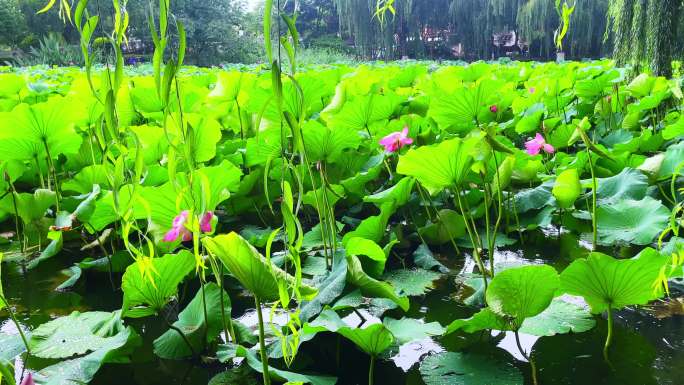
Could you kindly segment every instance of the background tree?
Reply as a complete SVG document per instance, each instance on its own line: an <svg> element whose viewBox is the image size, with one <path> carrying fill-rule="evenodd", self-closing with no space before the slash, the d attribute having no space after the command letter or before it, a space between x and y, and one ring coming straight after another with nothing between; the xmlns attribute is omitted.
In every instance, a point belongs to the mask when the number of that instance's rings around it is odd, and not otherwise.
<svg viewBox="0 0 684 385"><path fill-rule="evenodd" d="M612 22L611 29L613 33L614 45L613 55L619 65L631 65L635 72L639 72L648 67L654 74L668 77L672 75L672 61L682 57L682 43L677 41L677 33L682 23L682 0L612 0L610 7L609 17Z"/></svg>
<svg viewBox="0 0 684 385"><path fill-rule="evenodd" d="M24 16L19 5L18 0L0 0L0 46L17 46L25 36L28 30Z"/></svg>

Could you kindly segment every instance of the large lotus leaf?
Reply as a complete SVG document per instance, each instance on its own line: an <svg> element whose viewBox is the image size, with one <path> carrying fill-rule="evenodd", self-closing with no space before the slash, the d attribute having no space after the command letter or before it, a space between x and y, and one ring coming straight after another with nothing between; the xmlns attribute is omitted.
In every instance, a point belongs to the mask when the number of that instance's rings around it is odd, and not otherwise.
<svg viewBox="0 0 684 385"><path fill-rule="evenodd" d="M548 308L536 316L525 319L518 332L538 336L550 336L558 334L585 332L593 328L596 323L588 310L582 307L557 298L551 302ZM467 319L458 319L452 322L447 328L447 333L452 333L459 330L469 333L474 333L485 330L512 331L512 325L503 317L496 314L489 308L485 308Z"/></svg>
<svg viewBox="0 0 684 385"><path fill-rule="evenodd" d="M343 327L338 329L336 332L350 340L362 350L372 356L378 356L393 344L394 338L389 329L382 324L374 324L362 329L358 328Z"/></svg>
<svg viewBox="0 0 684 385"><path fill-rule="evenodd" d="M177 140L185 146L189 148L194 161L200 163L207 162L215 157L217 144L222 136L221 127L218 121L203 114L195 113L186 113L182 115L186 122L186 134L181 134L180 128L175 122L180 122L180 115L175 115L175 119L169 119L168 122L173 124L168 124L168 132L177 138L171 141Z"/></svg>
<svg viewBox="0 0 684 385"><path fill-rule="evenodd" d="M346 102L339 113L335 114L327 126L334 130L340 129L345 130L364 131L372 126L373 123L387 121L401 101L401 98L393 94L381 95L371 94L367 96L360 96Z"/></svg>
<svg viewBox="0 0 684 385"><path fill-rule="evenodd" d="M177 254L164 256L160 258L140 259L128 267L122 278L122 289L124 293L122 311L122 317L128 317L137 318L159 313L173 297L177 294L178 286L195 267L195 260L193 255L185 250Z"/></svg>
<svg viewBox="0 0 684 385"><path fill-rule="evenodd" d="M435 355L428 356L420 365L420 372L426 385L524 385L524 379L517 367L502 353L483 354L477 353L445 352Z"/></svg>
<svg viewBox="0 0 684 385"><path fill-rule="evenodd" d="M497 274L491 282L486 293L486 301L490 308L499 315L513 318L516 326L521 325L524 319L535 316L543 311L549 306L560 283L557 272L553 267L546 265L534 265L504 270Z"/></svg>
<svg viewBox="0 0 684 385"><path fill-rule="evenodd" d="M348 239L345 245L345 250L348 255L352 255L365 258L359 258L364 266L364 270L368 272L371 276L378 277L383 274L387 257L381 247L376 243L367 239L356 237Z"/></svg>
<svg viewBox="0 0 684 385"><path fill-rule="evenodd" d="M437 322L424 323L420 320L410 318L394 319L390 317L386 317L383 321L384 325L392 334L399 344L404 344L425 339L434 336L438 336L444 334L444 328Z"/></svg>
<svg viewBox="0 0 684 385"><path fill-rule="evenodd" d="M302 128L302 133L308 161L313 163L321 161L329 163L335 163L344 155L344 151L348 149L357 149L361 141L361 137L356 130L351 129L347 127L338 127L334 129L329 128L316 121L312 120L306 123Z"/></svg>
<svg viewBox="0 0 684 385"><path fill-rule="evenodd" d="M443 275L433 271L421 269L400 269L388 272L382 277L385 281L393 285L398 294L408 296L420 296L425 294L435 287L433 283Z"/></svg>
<svg viewBox="0 0 684 385"><path fill-rule="evenodd" d="M659 296L659 292L654 289L654 285L663 266L667 263L668 259L652 250L631 259L619 260L601 253L593 252L585 259L576 260L561 273L561 290L566 293L583 297L590 306L593 313L601 313L609 308L618 309L632 305L642 305Z"/></svg>
<svg viewBox="0 0 684 385"><path fill-rule="evenodd" d="M169 144L166 133L163 127L145 125L141 126L137 126L129 127L129 130L134 133L137 141L140 146L145 164L150 165L158 162L167 154ZM136 143L131 143L129 148L136 148Z"/></svg>
<svg viewBox="0 0 684 385"><path fill-rule="evenodd" d="M409 301L407 297L396 294L395 288L389 283L377 280L367 275L363 270L361 262L356 256L348 255L347 260L348 264L347 281L353 285L359 287L364 296L371 297L376 297L389 299L401 307L406 312L409 308Z"/></svg>
<svg viewBox="0 0 684 385"><path fill-rule="evenodd" d="M106 346L114 336L124 329L118 313L98 312L88 312L84 313L74 312L68 316L61 317L41 325L33 331L30 344L32 355L43 358L66 358L94 351Z"/></svg>
<svg viewBox="0 0 684 385"><path fill-rule="evenodd" d="M433 194L445 188L450 188L461 184L469 172L474 159L472 153L477 142L473 139L463 140L459 138L453 138L432 146L424 146L410 150L404 155L400 156L397 168L397 173L414 177Z"/></svg>
<svg viewBox="0 0 684 385"><path fill-rule="evenodd" d="M659 180L671 178L675 174L679 175L683 172L684 166L681 165L684 164L684 141L670 146L665 153L665 157L658 172L658 178Z"/></svg>
<svg viewBox="0 0 684 385"><path fill-rule="evenodd" d="M219 258L222 262L244 287L262 301L270 301L279 299L279 290L278 285L279 281L285 280L293 285L295 278L271 263L256 249L237 233L231 232L230 234L217 236L212 238L204 238L203 243L210 253ZM318 292L316 288L303 284L299 288L302 297L307 300L314 298Z"/></svg>
<svg viewBox="0 0 684 385"><path fill-rule="evenodd" d="M7 334L0 332L0 362L4 361L13 362L14 358L26 351L26 348L19 334ZM25 331L25 335L30 339L30 333L27 331Z"/></svg>
<svg viewBox="0 0 684 385"><path fill-rule="evenodd" d="M16 208L19 216L24 223L40 220L45 216L47 209L56 204L56 195L54 191L43 189L37 189L33 194L27 193L15 193L16 203ZM15 209L14 203L15 201L11 195L6 195L0 202L0 210L14 213Z"/></svg>
<svg viewBox="0 0 684 385"><path fill-rule="evenodd" d="M560 208L564 209L568 209L572 207L577 199L580 197L581 191L581 187L579 175L576 169L569 169L562 172L556 179L552 192Z"/></svg>
<svg viewBox="0 0 684 385"><path fill-rule="evenodd" d="M625 199L613 204L599 206L597 211L598 243L604 245L614 245L620 243L631 243L641 245L646 245L650 243L667 227L670 214L669 210L659 201L648 196L640 201Z"/></svg>
<svg viewBox="0 0 684 385"><path fill-rule="evenodd" d="M235 102L242 106L246 106L249 99L249 92L255 81L255 75L253 74L240 71L233 71L229 72L220 72L217 76L217 81L213 90L209 93L208 98L213 101L218 101Z"/></svg>
<svg viewBox="0 0 684 385"><path fill-rule="evenodd" d="M454 93L444 92L436 92L431 98L429 111L429 115L436 121L441 128L445 129L453 127L462 132L467 132L472 128L476 127L476 123L483 123L483 112L489 113L489 109L495 100L499 97L498 92L504 84L499 80L484 79L472 84L465 84L461 87L457 88Z"/></svg>
<svg viewBox="0 0 684 385"><path fill-rule="evenodd" d="M394 203L384 203L380 208L380 214L376 216L371 216L365 219L352 231L344 235L343 240L343 244L353 237L358 237L367 239L379 243L385 235L389 219L396 210Z"/></svg>
<svg viewBox="0 0 684 385"><path fill-rule="evenodd" d="M415 178L401 178L395 185L388 189L371 195L365 196L363 199L364 202L373 203L380 207L386 203L393 203L396 207L400 207L406 204L410 200L413 187L415 183Z"/></svg>
<svg viewBox="0 0 684 385"><path fill-rule="evenodd" d="M99 349L85 356L64 361L47 367L35 373L34 378L35 382L40 385L69 385L89 383L94 377L98 370L106 363L121 363L131 353L133 349L141 344L141 340L138 334L130 327L128 327L106 341Z"/></svg>
<svg viewBox="0 0 684 385"><path fill-rule="evenodd" d="M0 75L0 97L4 98L8 98L13 97L18 95L20 91L24 88L26 82L23 77L17 74L13 73L4 73Z"/></svg>
<svg viewBox="0 0 684 385"><path fill-rule="evenodd" d="M329 376L315 375L310 375L282 370L268 366L268 370L270 378L277 381L292 384L332 385L337 384L337 378ZM245 358L250 368L259 373L263 373L263 364L257 356L256 352L248 349L240 345L222 345L217 353L221 357L223 361L235 357L241 357Z"/></svg>
<svg viewBox="0 0 684 385"><path fill-rule="evenodd" d="M81 194L85 194L93 190L93 185L98 185L102 188L108 187L108 173L106 165L97 164L95 165L87 166L79 171L73 178L69 179L62 184L62 189L65 191L73 191Z"/></svg>
<svg viewBox="0 0 684 385"><path fill-rule="evenodd" d="M597 179L597 205L600 206L616 203L624 199L641 200L645 197L649 186L647 177L641 171L630 168L625 168L620 174L610 177ZM584 181L585 185L590 185L591 181Z"/></svg>
<svg viewBox="0 0 684 385"><path fill-rule="evenodd" d="M20 104L12 112L0 113L0 158L7 159L27 160L46 156L46 148L52 158L57 158L61 154L69 154L78 153L83 138L74 130L74 122L80 120L81 109L78 103L69 103L67 99L60 97L50 98L47 102L32 105Z"/></svg>
<svg viewBox="0 0 684 385"><path fill-rule="evenodd" d="M280 129L268 129L264 131L261 131L254 137L247 139L245 147L246 166L251 167L259 165L264 165L281 156L281 142L282 138Z"/></svg>
<svg viewBox="0 0 684 385"><path fill-rule="evenodd" d="M231 305L229 296L224 292L214 283L209 283L200 288L194 298L178 316L178 320L173 325L185 335L185 339L175 330L170 329L154 341L154 351L157 356L166 359L179 359L191 356L195 352L201 351L206 345L214 340L224 328L223 323L223 315L228 319L231 315ZM207 320L204 316L205 297L206 298ZM191 351L186 341L193 347ZM223 303L221 302L223 293ZM223 305L224 310L220 310Z"/></svg>
<svg viewBox="0 0 684 385"><path fill-rule="evenodd" d="M441 245L459 238L466 235L466 225L463 217L455 211L448 209L438 211L437 222L429 224L423 228L419 228L419 232L428 244L435 245Z"/></svg>
<svg viewBox="0 0 684 385"><path fill-rule="evenodd" d="M415 265L424 269L428 270L432 270L436 267L440 273L448 273L449 269L436 259L432 252L426 244L420 244L416 250L413 255Z"/></svg>
<svg viewBox="0 0 684 385"><path fill-rule="evenodd" d="M596 323L588 310L584 307L556 298L551 303L549 307L541 313L533 317L527 318L523 323L520 332L526 334L538 336L550 336L572 332L579 333L587 331L593 328Z"/></svg>
<svg viewBox="0 0 684 385"><path fill-rule="evenodd" d="M347 262L345 258L339 258L333 266L332 270L317 286L319 292L317 296L311 300L303 303L301 307L300 319L305 322L309 320L321 311L325 305L332 303L338 297L342 294L346 285L347 267Z"/></svg>

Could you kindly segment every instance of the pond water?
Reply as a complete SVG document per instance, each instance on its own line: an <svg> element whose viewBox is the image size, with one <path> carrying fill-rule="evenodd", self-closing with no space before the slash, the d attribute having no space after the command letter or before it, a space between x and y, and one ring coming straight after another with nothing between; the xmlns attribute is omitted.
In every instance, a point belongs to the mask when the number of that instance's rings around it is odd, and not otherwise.
<svg viewBox="0 0 684 385"><path fill-rule="evenodd" d="M628 309L617 314L610 366L602 358L602 347L606 332L605 319L596 316L597 326L589 332L548 337L520 336L523 349L533 352L536 362L539 384L680 385L684 376L684 318L680 315L660 318L645 309ZM3 283L8 299L16 309L19 320L28 330L57 317L90 310L114 311L120 309L122 294L119 288L112 289L112 282L120 282L120 276L115 275L111 281L107 273L87 271L71 291L53 290L67 278L61 271L85 256L77 252L66 251L58 256L46 261L33 270L24 271L15 264L3 265ZM420 359L433 352L469 349L498 355L518 367L526 377L526 383L532 384L529 364L518 350L512 333L460 333L415 342L390 352L376 364L376 384L423 385L418 368ZM152 341L167 329L159 317L130 322L143 337L144 345L133 355L131 364L104 365L91 384L99 385L138 384L142 385L205 384L225 367L209 360L168 361L157 358L153 353ZM411 298L411 308L406 315L394 309L385 314L397 318L404 316L447 325L455 319L469 317L478 310L460 303L463 289L460 277L471 270L473 265L469 258L444 258L454 252L445 248L434 253L452 272L442 277L427 295ZM347 340L331 333L321 333L312 341L303 344L295 365L307 365L307 370L337 376L339 384L367 384L368 357ZM526 234L525 245L500 249L496 256L496 264L549 263L560 269L587 252L572 234L564 234L559 238L551 231ZM230 290L233 307L233 316L252 328L257 328L252 299L239 290ZM343 314L344 321L356 327L364 322L379 322L367 309ZM6 313L0 313L0 328L4 333L17 333ZM183 287L180 309L190 300L195 287ZM53 362L31 358L26 365L30 368L41 368ZM261 381L255 376L247 373L241 383L255 384ZM633 255L633 250L607 250L615 255ZM673 297L682 297L682 287L674 287ZM17 358L16 369L19 374L25 362ZM173 320L176 309L169 312L168 319Z"/></svg>

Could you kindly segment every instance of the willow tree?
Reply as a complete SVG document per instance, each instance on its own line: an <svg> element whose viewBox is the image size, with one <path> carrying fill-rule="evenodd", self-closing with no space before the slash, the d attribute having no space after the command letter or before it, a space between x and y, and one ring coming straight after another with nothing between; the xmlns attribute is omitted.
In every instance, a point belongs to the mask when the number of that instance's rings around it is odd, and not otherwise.
<svg viewBox="0 0 684 385"><path fill-rule="evenodd" d="M448 56L451 47L462 44L468 57L489 59L496 54L496 48L492 43L494 34L504 32L515 31L519 37L529 43L531 55L542 58L551 58L555 52L554 31L558 27L559 17L555 10L555 0L396 0L392 2L394 14L386 14L382 24L374 16L377 9L378 0L334 0L338 11L342 34L354 42L360 54L367 57L379 57L378 52L384 53L383 57L433 57L434 35L438 36L438 42L444 46L444 56ZM573 17L573 24L566 39L570 57L599 57L603 52L603 36L606 26L606 16L609 0L576 0L576 11Z"/></svg>
<svg viewBox="0 0 684 385"><path fill-rule="evenodd" d="M611 22L614 42L614 57L618 65L631 65L634 71L638 72L647 67L655 74L668 77L672 75L672 61L682 56L681 46L676 40L677 32L682 21L682 0L612 0L609 15Z"/></svg>

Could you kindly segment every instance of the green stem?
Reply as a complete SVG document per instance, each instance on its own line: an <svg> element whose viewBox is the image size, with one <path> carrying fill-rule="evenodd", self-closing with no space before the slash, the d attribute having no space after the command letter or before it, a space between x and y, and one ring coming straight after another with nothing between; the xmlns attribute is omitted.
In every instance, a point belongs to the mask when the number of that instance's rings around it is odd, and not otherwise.
<svg viewBox="0 0 684 385"><path fill-rule="evenodd" d="M172 330L176 331L181 337L190 350L193 357L196 357L196 353L193 347L184 332L179 328L175 326L169 322L167 322L167 326Z"/></svg>
<svg viewBox="0 0 684 385"><path fill-rule="evenodd" d="M0 293L0 301L5 304L5 308L18 331L28 354L30 355L31 353L27 338L22 329L21 325L16 318L16 316L14 313L5 297Z"/></svg>
<svg viewBox="0 0 684 385"><path fill-rule="evenodd" d="M454 192L460 210L463 217L466 228L473 247L473 255L480 270L483 278L484 286L486 292L488 288L487 273L485 268L480 257L478 249L478 245L471 229L467 214L465 210L460 196L460 192L457 187Z"/></svg>
<svg viewBox="0 0 684 385"><path fill-rule="evenodd" d="M368 385L373 385L374 381L374 373L375 361L376 359L375 355L371 355L370 358L370 365L368 375Z"/></svg>
<svg viewBox="0 0 684 385"><path fill-rule="evenodd" d="M271 382L268 364L268 356L266 352L265 343L264 327L262 311L261 306L261 302L259 298L255 296L255 305L257 310L259 331L260 354L262 363L264 385L270 385Z"/></svg>
<svg viewBox="0 0 684 385"><path fill-rule="evenodd" d="M613 328L613 314L612 309L609 305L607 312L607 325L608 329L603 351L603 355L606 362L609 362L608 354L608 350L610 347L612 342Z"/></svg>
<svg viewBox="0 0 684 385"><path fill-rule="evenodd" d="M597 237L598 233L597 228L597 216L596 212L597 200L597 180L595 174L594 166L591 157L591 153L588 147L587 149L587 153L589 157L589 165L591 173L592 181L592 222L593 238L592 249L595 250L597 245Z"/></svg>

